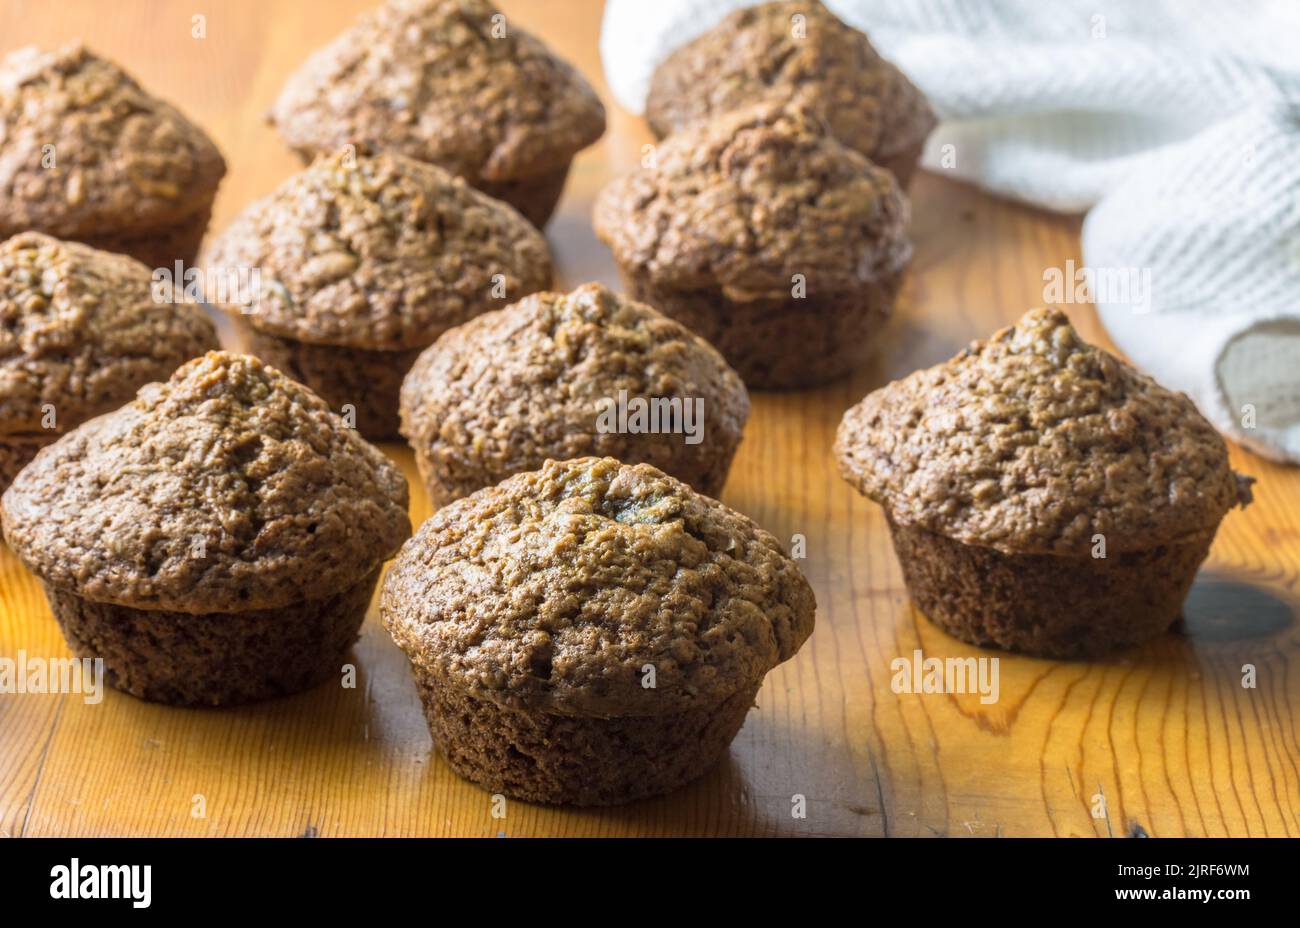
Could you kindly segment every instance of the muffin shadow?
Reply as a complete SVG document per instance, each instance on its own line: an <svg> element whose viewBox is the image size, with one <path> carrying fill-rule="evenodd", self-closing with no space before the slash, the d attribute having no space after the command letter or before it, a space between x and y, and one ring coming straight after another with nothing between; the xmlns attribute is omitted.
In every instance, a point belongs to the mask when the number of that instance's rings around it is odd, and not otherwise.
<svg viewBox="0 0 1300 928"><path fill-rule="evenodd" d="M1181 619L1172 627L1175 633L1194 642L1234 642L1275 636L1295 626L1300 604L1294 598L1281 595L1277 591L1224 575L1211 572L1201 577L1192 587L1185 602Z"/></svg>

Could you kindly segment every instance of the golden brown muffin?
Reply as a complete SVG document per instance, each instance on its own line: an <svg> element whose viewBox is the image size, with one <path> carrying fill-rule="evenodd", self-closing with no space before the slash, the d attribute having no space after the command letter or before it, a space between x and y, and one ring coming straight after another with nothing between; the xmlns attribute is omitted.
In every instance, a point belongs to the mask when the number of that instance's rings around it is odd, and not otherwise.
<svg viewBox="0 0 1300 928"><path fill-rule="evenodd" d="M766 102L678 133L658 145L653 165L610 183L598 196L594 220L598 236L611 247L630 295L673 317L717 347L751 388L781 388L814 385L844 375L865 358L892 307L912 250L904 233L910 208L893 176L835 140L823 120L810 112Z"/></svg>
<svg viewBox="0 0 1300 928"><path fill-rule="evenodd" d="M546 460L608 455L627 463L650 463L708 496L719 497L748 415L749 401L742 381L711 345L650 307L619 296L598 284L587 284L568 294L538 293L449 331L423 353L406 378L402 392L402 430L411 445L432 502L438 507L514 474L539 468Z"/></svg>
<svg viewBox="0 0 1300 928"><path fill-rule="evenodd" d="M0 244L0 493L38 450L87 420L130 401L144 384L165 379L181 364L219 346L216 331L200 309L192 305L161 303L153 299L151 270L134 259L28 231Z"/></svg>
<svg viewBox="0 0 1300 928"><path fill-rule="evenodd" d="M226 705L296 692L337 674L362 622L382 564L410 534L406 483L399 469L336 416L309 390L250 357L212 352L179 368L168 382L149 385L127 406L83 424L38 455L0 499L0 517L9 546L40 579L70 647L79 656L104 658L107 683L146 700L185 705Z"/></svg>
<svg viewBox="0 0 1300 928"><path fill-rule="evenodd" d="M372 441L397 438L400 383L417 356L445 330L551 284L550 252L542 235L512 208L479 192L440 168L398 155L355 156L342 152L319 160L249 207L212 243L208 264L223 269L258 268L261 282L252 305L226 308L247 340L248 350L316 391L338 412L350 406L357 428Z"/></svg>
<svg viewBox="0 0 1300 928"><path fill-rule="evenodd" d="M456 772L490 790L533 802L607 806L669 791L702 774L727 751L769 669L792 657L813 630L815 605L812 589L776 539L746 518L648 465L626 466L612 459L583 458L520 474L449 505L430 518L400 553L385 582L380 604L384 623L411 661L435 744Z"/></svg>
<svg viewBox="0 0 1300 928"><path fill-rule="evenodd" d="M311 58L289 78L269 117L287 143L307 159L351 145L362 151L391 151L446 168L492 196L510 203L539 228L546 223L560 197L573 157L604 134L605 110L591 87L571 66L555 57L543 44L505 19L491 4L477 0L389 0Z"/></svg>
<svg viewBox="0 0 1300 928"><path fill-rule="evenodd" d="M152 268L192 262L202 239L226 164L210 139L172 106L149 95L119 67L75 43L49 53L30 47L15 51L0 61L0 238L32 229L106 250L129 254Z"/></svg>
<svg viewBox="0 0 1300 928"><path fill-rule="evenodd" d="M817 0L760 4L733 12L717 26L674 52L658 66L653 76L647 102L647 120L660 137L767 98L803 104L826 120L840 141L895 174L901 186L908 186L927 137L937 121L923 94L893 65L879 56L866 35L840 21Z"/></svg>
<svg viewBox="0 0 1300 928"><path fill-rule="evenodd" d="M932 620L965 641L1054 657L1085 657L1141 642L1163 632L1179 617L1183 601L1227 511L1250 501L1249 480L1233 474L1224 442L1185 395L1168 391L1113 356L1082 341L1059 310L1037 310L944 364L915 373L870 394L843 416L835 447L842 475L863 494L884 507L911 597Z"/></svg>

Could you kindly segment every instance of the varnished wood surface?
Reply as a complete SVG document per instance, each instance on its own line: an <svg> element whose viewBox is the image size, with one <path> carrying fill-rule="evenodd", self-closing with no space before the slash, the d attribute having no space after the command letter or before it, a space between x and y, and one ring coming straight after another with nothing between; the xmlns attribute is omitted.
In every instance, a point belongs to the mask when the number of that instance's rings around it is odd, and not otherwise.
<svg viewBox="0 0 1300 928"><path fill-rule="evenodd" d="M1234 448L1236 468L1260 477L1253 508L1229 515L1188 603L1185 628L1138 649L1092 663L1060 663L981 651L945 636L910 607L880 513L837 479L829 449L841 411L872 388L950 355L1042 302L1042 271L1079 257L1078 221L1024 209L927 173L913 185L915 258L910 285L874 363L844 383L811 392L754 395L754 412L723 499L787 540L796 532L808 537L806 570L819 598L818 630L796 659L771 673L727 760L700 781L669 797L611 810L583 811L508 804L505 819L493 818L490 796L453 775L432 750L404 659L371 614L355 653L360 682L354 690L328 685L292 698L223 712L153 706L110 691L98 706L74 696L0 695L0 835L1124 835L1137 825L1152 835L1300 835L1300 588L1300 471L1276 467ZM368 4L362 0L61 1L0 3L0 50L83 37L199 121L216 138L230 164L213 224L217 228L297 167L260 118L288 72ZM578 161L561 212L547 230L565 284L617 279L589 226L591 198L607 179L635 164L648 137L641 120L621 112L610 101L610 132ZM65 656L67 651L36 583L6 549L0 549L0 655ZM930 657L999 656L1001 699L988 707L975 696L894 695L889 662L918 648ZM521 0L501 4L513 21L540 34L603 90L597 51L599 4L593 0ZM415 522L429 515L408 451L388 448L412 478ZM1087 337L1102 338L1090 307L1066 306ZM207 38L190 38L194 14L206 14ZM1243 664L1257 667L1257 688L1241 687ZM807 797L806 819L791 815L795 794ZM1106 795L1107 816L1090 814L1098 793Z"/></svg>

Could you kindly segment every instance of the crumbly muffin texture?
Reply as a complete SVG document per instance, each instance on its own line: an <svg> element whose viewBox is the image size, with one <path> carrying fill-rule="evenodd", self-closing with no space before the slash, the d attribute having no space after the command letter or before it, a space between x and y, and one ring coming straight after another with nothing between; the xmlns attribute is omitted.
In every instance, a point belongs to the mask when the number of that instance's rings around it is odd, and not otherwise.
<svg viewBox="0 0 1300 928"><path fill-rule="evenodd" d="M1 501L5 537L17 555L48 584L95 602L195 614L267 609L332 596L362 581L408 537L407 487L400 470L341 422L316 395L253 358L213 351L179 368L168 382L148 385L130 405L84 424L43 451L17 478Z"/></svg>
<svg viewBox="0 0 1300 928"><path fill-rule="evenodd" d="M909 594L924 615L956 638L983 647L993 646L1056 659L1092 658L1141 643L1165 632L1179 617L1184 600L1213 541L1214 529L1189 535L1174 542L1131 551L1109 552L1106 558L1049 554L1005 554L990 547L968 544L919 528L889 521L891 537Z"/></svg>
<svg viewBox="0 0 1300 928"><path fill-rule="evenodd" d="M550 53L539 41L516 27L489 3L472 0L389 0L311 58L289 79L270 115L285 140L298 151L314 154L352 144L367 150L390 150L444 167L475 185L531 177L567 167L574 154L600 138L605 126L604 108L593 90L573 68Z"/></svg>
<svg viewBox="0 0 1300 928"><path fill-rule="evenodd" d="M845 414L837 435L836 452L843 476L866 496L883 505L895 523L1008 553L1088 556L1097 534L1105 535L1108 552L1146 549L1212 531L1230 508L1249 499L1249 481L1230 470L1226 444L1185 395L1169 391L1105 351L1083 341L1060 310L1039 309L945 363L916 373L872 393Z"/></svg>
<svg viewBox="0 0 1300 928"><path fill-rule="evenodd" d="M715 704L757 686L769 669L791 657L812 631L815 607L812 589L774 537L746 518L648 465L624 465L612 459L587 458L546 465L451 504L428 520L395 561L385 585L381 606L384 622L426 684L444 682L466 696L510 707L577 716L655 716ZM655 687L642 685L653 666Z"/></svg>
<svg viewBox="0 0 1300 928"><path fill-rule="evenodd" d="M149 95L123 70L76 43L49 53L30 47L10 53L0 65L0 237L34 228L64 238L96 240L111 232L143 234L172 227L209 207L226 167L220 153L204 133L168 104Z"/></svg>
<svg viewBox="0 0 1300 928"><path fill-rule="evenodd" d="M828 122L837 139L876 162L881 164L921 144L937 122L922 93L893 65L879 56L865 34L843 23L816 0L763 4L735 11L713 29L672 53L654 72L647 101L647 120L660 137L743 107L767 95L807 105Z"/></svg>
<svg viewBox="0 0 1300 928"><path fill-rule="evenodd" d="M397 155L361 156L342 149L285 182L274 193L249 207L214 242L207 257L210 266L226 268L258 267L262 276L257 302L242 309L244 321L263 332L308 343L390 351L427 347L447 328L550 285L552 269L549 251L542 235L513 209L482 194L441 169Z"/></svg>
<svg viewBox="0 0 1300 928"><path fill-rule="evenodd" d="M180 365L218 346L216 330L197 307L154 302L150 270L133 259L29 231L0 243L0 439L22 434L54 437L133 398L140 386L166 378ZM46 406L54 410L54 429L45 428Z"/></svg>
<svg viewBox="0 0 1300 928"><path fill-rule="evenodd" d="M897 273L911 257L911 247L904 234L909 214L908 204L893 176L835 140L824 121L808 110L763 102L669 137L656 148L653 164L613 182L600 193L595 210L596 232L612 249L620 266L663 286L686 290L720 286L725 297L735 300L775 295L790 297L798 274L809 294L841 293Z"/></svg>
<svg viewBox="0 0 1300 928"><path fill-rule="evenodd" d="M74 655L103 658L105 683L144 700L184 706L226 706L289 695L337 677L362 623L380 572L377 565L367 577L341 592L285 607L200 614L128 607L91 601L47 583L44 588L52 611Z"/></svg>
<svg viewBox="0 0 1300 928"><path fill-rule="evenodd" d="M740 378L708 343L647 305L620 297L599 284L588 284L568 294L544 292L451 330L421 356L403 385L402 400L403 432L417 452L422 472L453 499L520 472L540 467L548 457L561 460L592 455L615 457L627 463L651 463L711 495L717 494L748 416L749 400ZM682 434L624 434L598 431L597 419L602 403L617 399L623 390L630 397L682 398L686 402L703 401L703 441L689 445Z"/></svg>
<svg viewBox="0 0 1300 928"><path fill-rule="evenodd" d="M759 687L753 685L716 703L662 715L599 717L519 710L470 695L417 669L415 675L434 744L453 770L489 791L536 803L593 806L615 805L670 792L693 780L718 763L753 708Z"/></svg>

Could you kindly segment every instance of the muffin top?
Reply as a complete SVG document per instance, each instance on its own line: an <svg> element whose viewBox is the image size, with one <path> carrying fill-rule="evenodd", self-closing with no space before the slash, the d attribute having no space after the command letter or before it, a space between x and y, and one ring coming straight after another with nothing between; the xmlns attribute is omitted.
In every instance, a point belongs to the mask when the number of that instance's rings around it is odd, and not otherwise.
<svg viewBox="0 0 1300 928"><path fill-rule="evenodd" d="M403 549L386 579L381 608L386 626L417 667L474 696L503 704L581 716L649 716L712 704L758 682L775 665L791 657L813 630L815 603L811 587L775 538L750 520L646 464L624 465L613 459L586 458L545 466L482 490L435 513ZM654 688L646 688L647 664L654 666Z"/></svg>
<svg viewBox="0 0 1300 928"><path fill-rule="evenodd" d="M129 405L86 423L41 451L0 499L5 537L13 550L45 582L96 602L191 613L228 612L273 608L334 595L367 578L409 535L406 483L399 469L340 420L314 393L253 358L214 351L179 368L168 382L147 385Z"/></svg>
<svg viewBox="0 0 1300 928"><path fill-rule="evenodd" d="M154 302L150 269L133 259L28 231L0 243L0 436L42 433L53 436L132 399L140 386L169 376L179 365L219 345L214 327L196 306ZM53 430L45 429L47 406L54 411Z"/></svg>
<svg viewBox="0 0 1300 928"><path fill-rule="evenodd" d="M647 101L647 120L660 137L769 96L804 103L826 119L841 142L876 161L885 160L923 142L937 122L924 96L894 65L880 57L863 33L843 23L816 0L768 3L735 11L713 29L676 50L660 64L653 75Z"/></svg>
<svg viewBox="0 0 1300 928"><path fill-rule="evenodd" d="M477 0L390 0L306 61L289 79L269 116L289 145L303 152L332 151L347 143L369 150L390 150L442 166L476 184L525 178L566 166L576 152L598 140L605 128L605 111L594 91L571 66L552 55L539 41L511 24L491 4Z"/></svg>
<svg viewBox="0 0 1300 928"><path fill-rule="evenodd" d="M877 389L844 415L834 446L843 478L884 507L895 522L1007 553L1035 553L1088 556L1097 533L1105 536L1108 552L1145 549L1213 529L1231 507L1249 500L1248 480L1230 470L1226 444L1185 395L1169 391L1106 352L1081 340L1061 311L1037 309L986 341L977 341L952 360Z"/></svg>
<svg viewBox="0 0 1300 928"><path fill-rule="evenodd" d="M803 275L809 294L843 292L899 270L910 258L911 247L904 235L909 209L893 176L835 140L824 121L809 111L768 102L727 114L707 124L682 131L663 141L653 154L655 164L614 181L599 194L595 209L596 232L612 249L619 265L636 268L658 284L684 290L720 286L732 300L790 292L794 275Z"/></svg>
<svg viewBox="0 0 1300 928"><path fill-rule="evenodd" d="M149 95L123 70L76 43L48 53L29 47L11 53L0 62L0 236L35 228L67 239L88 236L108 230L145 234L178 223L209 204L226 169L222 156L206 135L171 106Z"/></svg>
<svg viewBox="0 0 1300 928"><path fill-rule="evenodd" d="M214 268L259 268L261 280L245 319L258 330L304 342L380 350L420 349L432 343L445 329L550 285L552 269L548 247L542 235L514 209L467 186L464 181L435 166L394 154L363 156L345 150L316 160L308 169L288 179L270 195L252 204L214 241L206 259Z"/></svg>
<svg viewBox="0 0 1300 928"><path fill-rule="evenodd" d="M567 294L547 292L532 295L504 309L484 315L450 331L422 354L404 383L402 393L403 434L420 449L445 485L455 487L459 496L541 464L548 458L565 459L595 454L654 464L673 473L673 463L699 455L719 441L730 447L739 439L750 407L743 382L710 344L650 307L619 296L594 282ZM703 399L705 433L698 445L687 444L683 434L624 434L600 431L597 419L603 407L618 400L621 390L629 397Z"/></svg>

